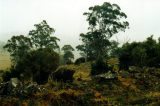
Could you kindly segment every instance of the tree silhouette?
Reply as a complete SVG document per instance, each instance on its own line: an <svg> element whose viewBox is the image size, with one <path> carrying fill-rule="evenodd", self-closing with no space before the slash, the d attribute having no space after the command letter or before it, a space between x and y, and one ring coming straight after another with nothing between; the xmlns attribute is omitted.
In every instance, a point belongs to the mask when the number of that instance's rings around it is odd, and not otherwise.
<svg viewBox="0 0 160 106"><path fill-rule="evenodd" d="M101 58L101 59L105 57L108 51L109 46L111 46L110 40L109 40L112 36L120 31L125 31L126 27L127 29L129 25L130 24L126 21L123 20L128 17L126 15L123 11L122 13L120 7L116 4L111 4L107 2L106 2L101 5L97 5L89 8L89 12L86 12L83 14L87 16L87 20L89 24L89 32L88 32L85 34L81 34L80 36L82 40L83 44L76 47L80 50L89 55L89 53L98 59Z"/></svg>
<svg viewBox="0 0 160 106"><path fill-rule="evenodd" d="M62 48L62 49L64 52L63 58L66 65L67 64L72 63L73 58L74 60L74 56L73 52L74 50L72 46L70 45L64 45Z"/></svg>
<svg viewBox="0 0 160 106"><path fill-rule="evenodd" d="M55 32L55 30L49 26L45 20L44 19L41 23L33 25L37 28L35 30L31 30L29 33L29 35L31 38L31 40L33 44L36 48L47 48L56 49L60 47L58 45L57 42L58 41L60 40L56 37L50 35Z"/></svg>
<svg viewBox="0 0 160 106"><path fill-rule="evenodd" d="M8 41L6 45L4 46L5 50L6 48L7 50L10 54L12 58L12 62L16 63L26 54L31 50L32 46L32 44L30 38L23 36L25 35L21 35L19 36L11 36L13 37L9 40Z"/></svg>

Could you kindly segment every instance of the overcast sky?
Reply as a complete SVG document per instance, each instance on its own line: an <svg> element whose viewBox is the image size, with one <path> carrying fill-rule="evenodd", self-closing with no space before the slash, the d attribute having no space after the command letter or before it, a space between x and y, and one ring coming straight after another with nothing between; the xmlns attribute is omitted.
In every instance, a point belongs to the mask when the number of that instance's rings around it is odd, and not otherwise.
<svg viewBox="0 0 160 106"><path fill-rule="evenodd" d="M130 29L126 30L126 32L122 32L116 35L120 43L123 43L129 40L132 41L141 41L152 34L156 35L153 37L158 38L160 34L160 0L0 0L0 41L5 41L14 35L18 35L22 34L27 35L30 30L34 28L34 24L41 22L42 20L46 20L51 27L55 28L56 32L55 35L62 40L60 41L59 45L70 44L74 46L74 47L80 43L79 38L79 34L81 33L85 33L87 30L87 26L86 17L82 14L87 11L90 6L92 6L100 4L100 6L104 2L116 3L117 4L121 7L122 11L126 13L128 17L127 20L129 21L130 25Z"/></svg>

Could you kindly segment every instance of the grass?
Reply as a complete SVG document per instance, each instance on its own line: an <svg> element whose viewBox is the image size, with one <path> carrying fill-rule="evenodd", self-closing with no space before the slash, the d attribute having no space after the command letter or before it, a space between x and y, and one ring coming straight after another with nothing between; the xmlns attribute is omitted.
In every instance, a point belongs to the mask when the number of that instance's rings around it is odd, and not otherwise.
<svg viewBox="0 0 160 106"><path fill-rule="evenodd" d="M9 54L0 53L0 70L5 70L10 67L11 63Z"/></svg>

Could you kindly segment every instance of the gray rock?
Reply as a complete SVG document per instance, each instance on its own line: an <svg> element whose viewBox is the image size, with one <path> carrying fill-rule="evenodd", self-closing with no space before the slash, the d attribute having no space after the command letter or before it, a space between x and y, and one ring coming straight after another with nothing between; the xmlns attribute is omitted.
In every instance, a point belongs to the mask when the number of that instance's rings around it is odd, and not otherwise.
<svg viewBox="0 0 160 106"><path fill-rule="evenodd" d="M95 79L99 79L101 81L106 81L118 79L118 75L116 73L112 73L110 70L109 72L102 74L97 75L93 78Z"/></svg>
<svg viewBox="0 0 160 106"><path fill-rule="evenodd" d="M17 79L19 78L11 78L10 81L11 86L13 87L17 87L20 83L21 82Z"/></svg>

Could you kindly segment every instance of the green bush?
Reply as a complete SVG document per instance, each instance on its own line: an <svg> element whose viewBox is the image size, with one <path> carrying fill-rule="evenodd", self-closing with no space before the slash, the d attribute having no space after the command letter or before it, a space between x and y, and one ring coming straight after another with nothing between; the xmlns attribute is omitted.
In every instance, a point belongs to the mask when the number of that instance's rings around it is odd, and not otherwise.
<svg viewBox="0 0 160 106"><path fill-rule="evenodd" d="M70 82L74 81L73 80L73 75L75 72L75 70L74 69L70 69L66 67L62 67L58 68L55 72L52 73L52 78L57 81Z"/></svg>
<svg viewBox="0 0 160 106"><path fill-rule="evenodd" d="M98 60L94 63L92 63L91 68L91 75L95 75L108 72L109 69L106 63L107 62L105 62L102 60Z"/></svg>
<svg viewBox="0 0 160 106"><path fill-rule="evenodd" d="M50 73L55 71L59 65L59 55L57 53L50 49L46 48L44 49L40 49L32 51L26 55L16 64L15 68L11 71L12 75L12 76L20 78L21 77L28 78L26 77L33 78L33 81L35 81L39 84L42 84L47 82L48 78L48 77Z"/></svg>
<svg viewBox="0 0 160 106"><path fill-rule="evenodd" d="M122 47L119 47L117 50L117 54L119 58L120 62L120 67L121 69L125 69L128 70L129 66L145 67L145 66L149 67L153 67L160 68L160 39L157 43L157 40L152 38L154 37L152 36L148 37L145 41L141 42L136 42L128 43L128 42L122 45Z"/></svg>

